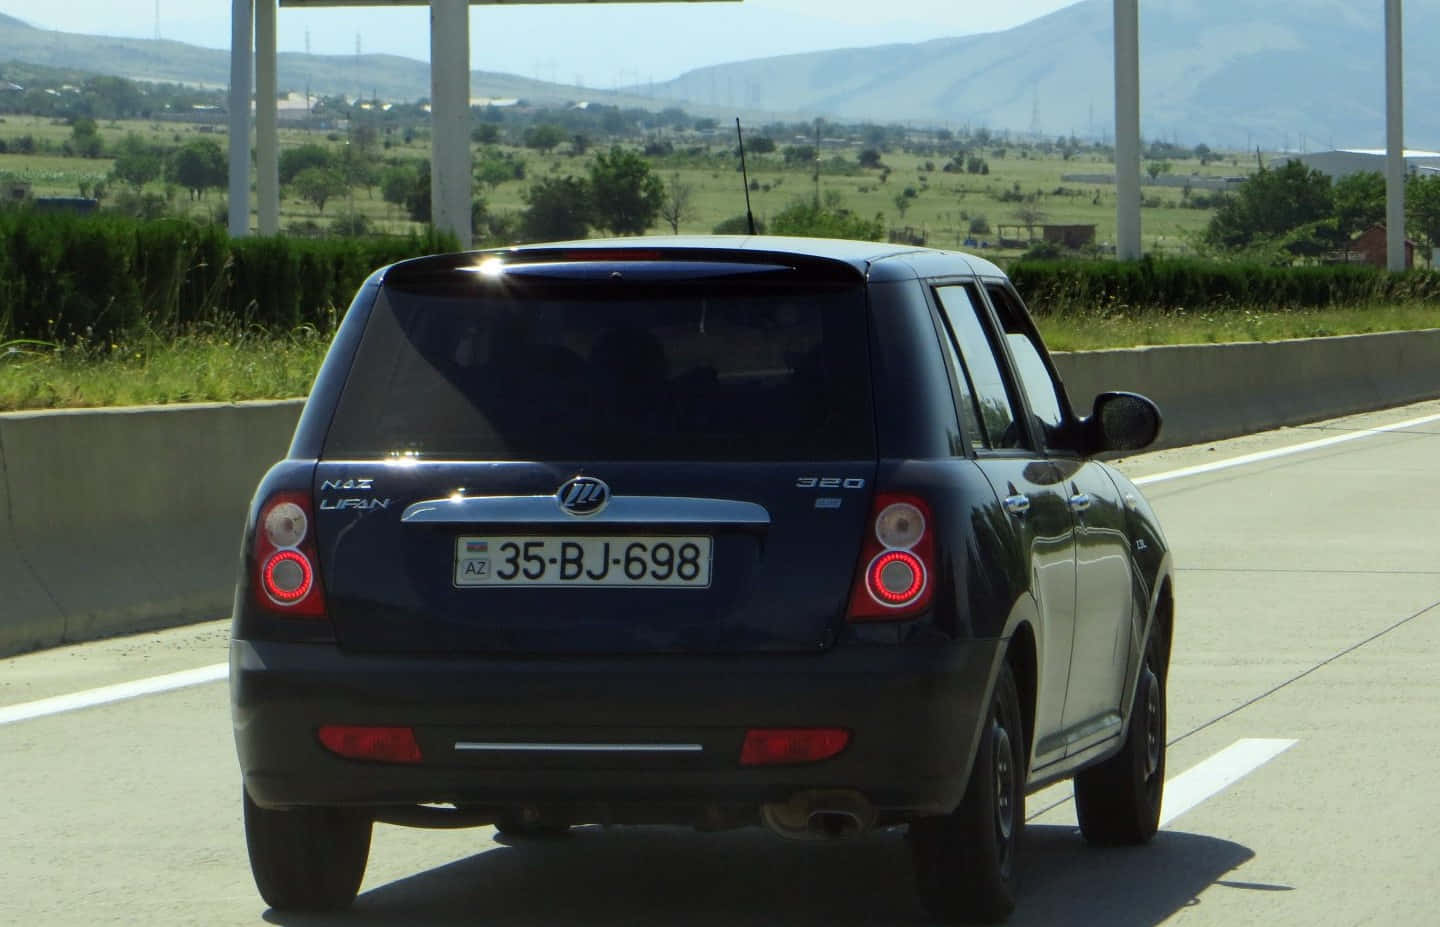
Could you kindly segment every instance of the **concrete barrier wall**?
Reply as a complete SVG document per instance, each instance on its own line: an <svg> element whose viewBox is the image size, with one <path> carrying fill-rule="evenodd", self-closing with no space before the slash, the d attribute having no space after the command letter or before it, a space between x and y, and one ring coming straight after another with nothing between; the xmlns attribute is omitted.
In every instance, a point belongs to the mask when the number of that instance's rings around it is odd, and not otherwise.
<svg viewBox="0 0 1440 927"><path fill-rule="evenodd" d="M0 414L0 621L0 654L228 615L245 512L260 477L287 449L301 405L300 401Z"/></svg>
<svg viewBox="0 0 1440 927"><path fill-rule="evenodd" d="M300 401L0 414L0 654L220 617L230 609L243 517L260 476L286 452L301 406ZM1056 355L1056 361L1077 409L1084 412L1101 391L1123 389L1147 394L1160 405L1166 421L1161 447L1188 444L1440 396L1440 334L1439 330L1274 343L1146 348Z"/></svg>
<svg viewBox="0 0 1440 927"><path fill-rule="evenodd" d="M1057 354L1055 359L1076 411L1086 415L1096 394L1109 390L1126 390L1142 393L1157 402L1166 421L1157 448L1180 446L1347 414L1440 397L1440 329L1261 343L1171 346Z"/></svg>

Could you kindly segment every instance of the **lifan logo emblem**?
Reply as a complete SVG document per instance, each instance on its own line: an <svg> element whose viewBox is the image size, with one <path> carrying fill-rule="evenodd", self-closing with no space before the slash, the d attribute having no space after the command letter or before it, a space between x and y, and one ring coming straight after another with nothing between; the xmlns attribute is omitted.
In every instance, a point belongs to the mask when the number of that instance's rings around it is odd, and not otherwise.
<svg viewBox="0 0 1440 927"><path fill-rule="evenodd" d="M577 516L590 516L598 513L608 504L610 497L609 487L604 481L589 477L577 477L568 481L560 487L556 497L561 508L568 513Z"/></svg>

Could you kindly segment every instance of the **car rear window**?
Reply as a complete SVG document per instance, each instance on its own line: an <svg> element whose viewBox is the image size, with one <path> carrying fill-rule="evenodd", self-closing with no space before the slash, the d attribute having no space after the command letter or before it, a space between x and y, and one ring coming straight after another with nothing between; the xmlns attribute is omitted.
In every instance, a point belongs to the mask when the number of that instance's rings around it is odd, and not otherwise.
<svg viewBox="0 0 1440 927"><path fill-rule="evenodd" d="M874 455L864 288L860 286L784 286L681 283L567 286L513 280L502 286L438 289L434 292L382 289L364 333L327 437L323 456L332 459L369 459L392 456L466 460L736 460L867 459Z"/></svg>

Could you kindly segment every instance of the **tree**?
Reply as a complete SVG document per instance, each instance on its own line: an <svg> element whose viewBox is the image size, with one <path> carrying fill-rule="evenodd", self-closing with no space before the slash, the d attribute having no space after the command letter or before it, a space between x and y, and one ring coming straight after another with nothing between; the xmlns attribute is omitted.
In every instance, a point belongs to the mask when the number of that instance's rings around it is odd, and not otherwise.
<svg viewBox="0 0 1440 927"><path fill-rule="evenodd" d="M1302 226L1331 217L1334 210L1329 177L1318 170L1309 169L1299 161L1290 160L1282 167L1274 169L1262 168L1220 205L1207 227L1204 237L1209 244L1230 249L1244 248L1258 241L1276 239Z"/></svg>
<svg viewBox="0 0 1440 927"><path fill-rule="evenodd" d="M500 139L500 127L493 123L482 123L473 129L471 135L472 142L482 145L493 145L498 143Z"/></svg>
<svg viewBox="0 0 1440 927"><path fill-rule="evenodd" d="M224 186L228 179L228 164L225 154L217 142L209 139L196 139L188 143L174 153L170 167L170 176L177 183L189 191L192 199L203 196L207 190Z"/></svg>
<svg viewBox="0 0 1440 927"><path fill-rule="evenodd" d="M1409 231L1412 236L1422 240L1432 248L1440 247L1440 176L1410 176L1406 186L1406 205Z"/></svg>
<svg viewBox="0 0 1440 927"><path fill-rule="evenodd" d="M293 193L301 199L314 205L319 213L323 214L326 203L330 200L344 195L350 188L343 173L336 168L310 167L299 172L292 180L290 185Z"/></svg>
<svg viewBox="0 0 1440 927"><path fill-rule="evenodd" d="M747 235L751 233L750 224L750 215L738 215L723 220L712 229L713 234L722 235ZM757 217L754 221L754 228L755 234L766 234L766 223Z"/></svg>
<svg viewBox="0 0 1440 927"><path fill-rule="evenodd" d="M526 128L523 137L523 142L526 147L544 152L548 152L567 139L567 134L564 129L559 126L551 124L541 124Z"/></svg>
<svg viewBox="0 0 1440 927"><path fill-rule="evenodd" d="M596 225L616 235L642 235L658 218L665 195L664 186L645 160L637 153L614 146L610 152L597 155L590 168L589 185L590 215Z"/></svg>
<svg viewBox="0 0 1440 927"><path fill-rule="evenodd" d="M103 142L98 133L98 127L94 119L87 117L79 117L72 123L72 135L67 146L72 153L83 158L99 158L103 151Z"/></svg>
<svg viewBox="0 0 1440 927"><path fill-rule="evenodd" d="M131 132L121 141L113 169L114 177L132 188L137 194L145 184L159 178L163 167L163 162L160 152L154 148L145 144L139 135Z"/></svg>
<svg viewBox="0 0 1440 927"><path fill-rule="evenodd" d="M405 206L409 198L417 185L419 172L415 164L403 163L390 165L381 171L379 183L382 197L386 202L396 206Z"/></svg>
<svg viewBox="0 0 1440 927"><path fill-rule="evenodd" d="M776 144L772 137L765 135L759 135L746 140L746 145L749 152L757 155L773 153L776 149Z"/></svg>
<svg viewBox="0 0 1440 927"><path fill-rule="evenodd" d="M861 168L882 168L881 153L877 148L866 148L861 151L858 156L858 162Z"/></svg>
<svg viewBox="0 0 1440 927"><path fill-rule="evenodd" d="M1160 160L1149 161L1146 167L1146 172L1153 184L1161 175L1167 175L1173 171L1173 165L1170 161Z"/></svg>
<svg viewBox="0 0 1440 927"><path fill-rule="evenodd" d="M521 215L520 233L523 240L534 241L577 239L585 237L590 226L590 191L585 179L568 176L562 177L547 177L537 181L522 195L528 207Z"/></svg>
<svg viewBox="0 0 1440 927"><path fill-rule="evenodd" d="M282 185L290 185L299 173L310 168L329 168L334 166L335 158L330 149L320 145L311 143L282 151L279 156L279 179Z"/></svg>
<svg viewBox="0 0 1440 927"><path fill-rule="evenodd" d="M1023 204L1015 210L1015 217L1018 222L1026 227L1028 235L1032 240L1034 236L1033 230L1035 225L1044 223L1047 217L1045 213L1032 204Z"/></svg>
<svg viewBox="0 0 1440 927"><path fill-rule="evenodd" d="M1335 217L1339 234L1346 240L1353 238L1355 234L1384 221L1386 190L1384 177L1379 172L1361 172L1348 175L1335 181L1332 190Z"/></svg>
<svg viewBox="0 0 1440 927"><path fill-rule="evenodd" d="M429 224L433 217L431 166L429 160L421 161L416 169L415 179L405 198L404 204L411 221Z"/></svg>
<svg viewBox="0 0 1440 927"><path fill-rule="evenodd" d="M485 148L480 151L475 160L474 174L477 181L492 191L502 183L513 180L523 180L525 176L525 162L514 155L496 148Z"/></svg>
<svg viewBox="0 0 1440 927"><path fill-rule="evenodd" d="M881 216L868 220L860 217L844 206L842 197L835 191L828 191L822 203L811 197L802 196L795 199L773 218L770 224L774 234L876 241L884 236L884 224Z"/></svg>
<svg viewBox="0 0 1440 927"><path fill-rule="evenodd" d="M694 186L681 180L679 173L673 173L666 184L664 197L660 210L660 217L671 226L672 233L678 234L679 225L697 217L694 202Z"/></svg>
<svg viewBox="0 0 1440 927"><path fill-rule="evenodd" d="M810 166L816 159L816 148L811 145L790 145L781 150L786 166Z"/></svg>

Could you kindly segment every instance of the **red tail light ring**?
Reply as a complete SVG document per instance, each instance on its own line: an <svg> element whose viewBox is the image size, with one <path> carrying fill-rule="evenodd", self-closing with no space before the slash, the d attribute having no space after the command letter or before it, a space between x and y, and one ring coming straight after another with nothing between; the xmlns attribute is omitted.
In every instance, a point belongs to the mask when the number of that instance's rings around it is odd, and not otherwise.
<svg viewBox="0 0 1440 927"><path fill-rule="evenodd" d="M278 605L290 605L303 600L313 587L313 569L307 557L292 549L277 551L265 564L262 574L263 584L266 594Z"/></svg>
<svg viewBox="0 0 1440 927"><path fill-rule="evenodd" d="M867 572L867 589L878 603L891 607L902 607L911 603L921 595L927 582L926 572L922 561L908 550L888 550L873 559Z"/></svg>

